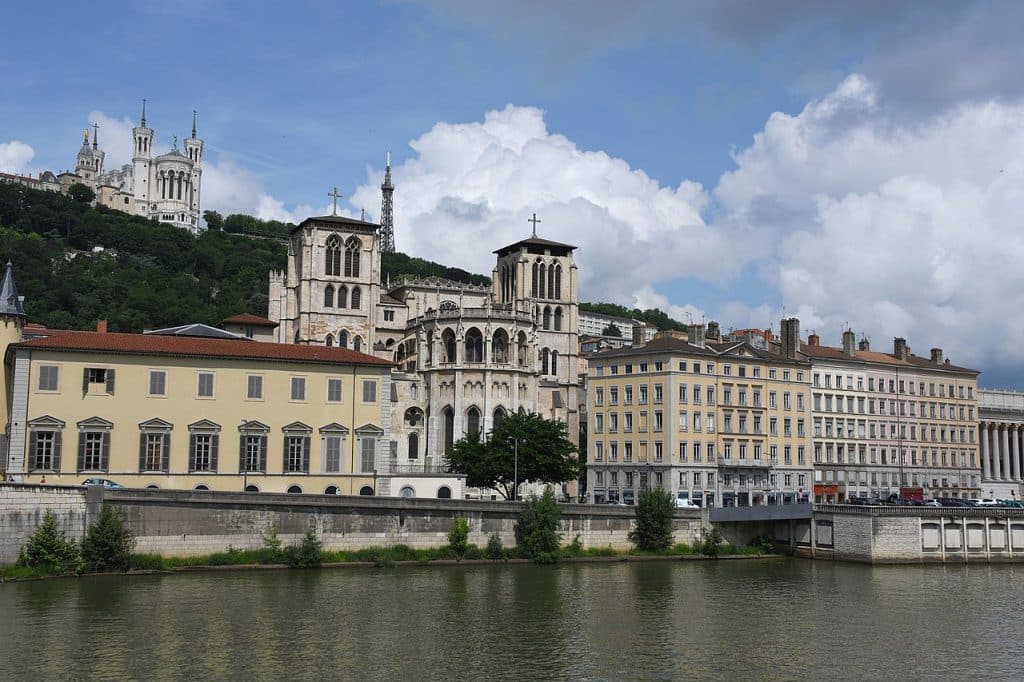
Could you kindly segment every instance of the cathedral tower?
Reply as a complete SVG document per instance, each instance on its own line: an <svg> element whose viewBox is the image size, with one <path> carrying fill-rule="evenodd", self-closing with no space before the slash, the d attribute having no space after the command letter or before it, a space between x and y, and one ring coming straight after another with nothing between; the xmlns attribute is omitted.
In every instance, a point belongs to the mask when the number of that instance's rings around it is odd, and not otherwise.
<svg viewBox="0 0 1024 682"><path fill-rule="evenodd" d="M98 149L98 125L93 124L94 132L92 143L90 147L88 128L84 131L83 144L77 155L75 172L83 178L84 184L94 188L98 185L97 180L103 172L103 162L105 153Z"/></svg>
<svg viewBox="0 0 1024 682"><path fill-rule="evenodd" d="M380 249L382 253L395 253L393 200L394 188L391 177L390 152L387 152L386 161L385 179L381 187L382 193L382 207L380 219Z"/></svg>
<svg viewBox="0 0 1024 682"><path fill-rule="evenodd" d="M138 214L147 215L151 191L149 186L150 182L150 169L152 154L151 148L153 137L153 130L147 127L146 118L146 100L143 98L140 125L132 129L133 139L133 188L136 204L135 209Z"/></svg>
<svg viewBox="0 0 1024 682"><path fill-rule="evenodd" d="M201 178L201 160L203 148L203 140L198 138L196 129L197 113L194 109L191 136L184 141L186 157L193 162L191 173L191 185L192 190L189 197L189 211L198 217L200 202Z"/></svg>

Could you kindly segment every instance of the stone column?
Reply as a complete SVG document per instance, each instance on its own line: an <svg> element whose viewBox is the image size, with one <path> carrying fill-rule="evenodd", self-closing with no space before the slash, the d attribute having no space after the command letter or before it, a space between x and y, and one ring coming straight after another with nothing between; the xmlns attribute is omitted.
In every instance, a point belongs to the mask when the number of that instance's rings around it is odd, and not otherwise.
<svg viewBox="0 0 1024 682"><path fill-rule="evenodd" d="M1018 425L1013 425L1012 430L1012 455L1011 462L1012 480L1017 481L1021 481L1020 470L1020 450L1019 441L1021 434L1020 429Z"/></svg>
<svg viewBox="0 0 1024 682"><path fill-rule="evenodd" d="M1011 475L1010 466L1010 455L1009 434L1010 428L1008 424L1004 424L1002 428L1002 476L1002 480L1009 480Z"/></svg>
<svg viewBox="0 0 1024 682"><path fill-rule="evenodd" d="M988 440L989 432L987 423L979 423L979 437L980 443L982 470L982 480L985 481L991 480L991 470L989 458L989 447Z"/></svg>
<svg viewBox="0 0 1024 682"><path fill-rule="evenodd" d="M990 431L992 436L991 447L991 466L992 480L1001 480L1002 476L998 425L994 423L990 423Z"/></svg>

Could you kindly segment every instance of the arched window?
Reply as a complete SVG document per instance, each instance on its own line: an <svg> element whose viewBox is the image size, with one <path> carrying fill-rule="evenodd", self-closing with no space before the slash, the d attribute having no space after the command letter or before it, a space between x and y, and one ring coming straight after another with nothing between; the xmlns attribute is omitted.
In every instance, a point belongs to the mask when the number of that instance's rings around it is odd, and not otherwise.
<svg viewBox="0 0 1024 682"><path fill-rule="evenodd" d="M371 486L361 486L359 493L360 496L374 496L374 491Z"/></svg>
<svg viewBox="0 0 1024 682"><path fill-rule="evenodd" d="M338 346L344 348L348 348L348 335L347 331L340 331L338 338Z"/></svg>
<svg viewBox="0 0 1024 682"><path fill-rule="evenodd" d="M404 414L404 421L406 426L411 427L417 427L422 423L424 415L423 410L417 407L409 407Z"/></svg>
<svg viewBox="0 0 1024 682"><path fill-rule="evenodd" d="M505 409L499 406L494 410L493 415L493 427L496 428L507 415Z"/></svg>
<svg viewBox="0 0 1024 682"><path fill-rule="evenodd" d="M470 407L466 414L467 426L467 433L480 433L480 411L475 407Z"/></svg>
<svg viewBox="0 0 1024 682"><path fill-rule="evenodd" d="M348 308L348 288L344 285L340 285L337 291L337 308Z"/></svg>
<svg viewBox="0 0 1024 682"><path fill-rule="evenodd" d="M541 352L541 374L546 375L548 374L548 371L550 355L548 348L544 348Z"/></svg>
<svg viewBox="0 0 1024 682"><path fill-rule="evenodd" d="M199 484L194 487L194 490L201 491L208 491L209 489L208 485L203 484Z"/></svg>
<svg viewBox="0 0 1024 682"><path fill-rule="evenodd" d="M557 374L558 353L557 350L551 352L550 370L550 374L555 375Z"/></svg>
<svg viewBox="0 0 1024 682"><path fill-rule="evenodd" d="M561 282L562 270L560 264L556 264L554 269L555 273L554 280L554 289L552 297L557 299L561 299Z"/></svg>
<svg viewBox="0 0 1024 682"><path fill-rule="evenodd" d="M357 238L353 236L346 241L345 248L345 276L358 278L360 275L360 257L361 243Z"/></svg>
<svg viewBox="0 0 1024 682"><path fill-rule="evenodd" d="M555 289L555 265L551 265L548 269L548 285L547 290L549 298L556 298Z"/></svg>
<svg viewBox="0 0 1024 682"><path fill-rule="evenodd" d="M509 343L508 334L503 329L499 329L492 335L492 361L496 363L500 363L504 364L509 362Z"/></svg>
<svg viewBox="0 0 1024 682"><path fill-rule="evenodd" d="M324 494L329 495L339 495L339 490L338 486L330 485L325 488Z"/></svg>
<svg viewBox="0 0 1024 682"><path fill-rule="evenodd" d="M433 350L434 337L433 330L428 330L426 338L426 361L428 366L433 364Z"/></svg>
<svg viewBox="0 0 1024 682"><path fill-rule="evenodd" d="M332 335L328 334L325 340L325 345L331 348L334 344L334 340Z"/></svg>
<svg viewBox="0 0 1024 682"><path fill-rule="evenodd" d="M540 266L539 262L534 262L532 266L532 280L531 297L539 297L539 270Z"/></svg>
<svg viewBox="0 0 1024 682"><path fill-rule="evenodd" d="M470 363L478 363L483 362L483 338L481 333L477 328L472 328L466 332L465 341L465 362Z"/></svg>
<svg viewBox="0 0 1024 682"><path fill-rule="evenodd" d="M287 493L292 494L301 494L302 490L300 486L296 485L293 485L287 488Z"/></svg>
<svg viewBox="0 0 1024 682"><path fill-rule="evenodd" d="M443 438L444 453L448 454L452 447L454 442L454 410L450 407L445 407L443 411L443 421L444 425Z"/></svg>
<svg viewBox="0 0 1024 682"><path fill-rule="evenodd" d="M517 341L517 358L519 366L526 366L528 363L528 346L526 334L522 331L518 334Z"/></svg>
<svg viewBox="0 0 1024 682"><path fill-rule="evenodd" d="M543 313L542 327L545 331L551 328L551 310L550 306L545 306Z"/></svg>
<svg viewBox="0 0 1024 682"><path fill-rule="evenodd" d="M254 492L258 493L260 491L258 486L251 484L250 484L245 487L244 491L247 492Z"/></svg>
<svg viewBox="0 0 1024 682"><path fill-rule="evenodd" d="M410 486L403 486L400 490L399 497L408 498L412 498L416 497L414 489Z"/></svg>
<svg viewBox="0 0 1024 682"><path fill-rule="evenodd" d="M456 341L454 331L447 329L442 334L442 342L444 349L444 362L448 363L452 363L456 362Z"/></svg>
<svg viewBox="0 0 1024 682"><path fill-rule="evenodd" d="M408 436L408 449L407 456L409 460L418 459L419 453L418 441L419 437L417 433L410 433Z"/></svg>
<svg viewBox="0 0 1024 682"><path fill-rule="evenodd" d="M554 331L562 331L562 311L561 307L556 307L554 315Z"/></svg>
<svg viewBox="0 0 1024 682"><path fill-rule="evenodd" d="M539 266L538 278L539 288L539 298L545 298L546 271L547 272L545 264L542 261Z"/></svg>
<svg viewBox="0 0 1024 682"><path fill-rule="evenodd" d="M362 340L360 336L356 336L353 341L353 349L358 352L362 352Z"/></svg>
<svg viewBox="0 0 1024 682"><path fill-rule="evenodd" d="M325 263L325 273L329 276L337 276L341 275L341 239L336 235L332 235L326 240Z"/></svg>
<svg viewBox="0 0 1024 682"><path fill-rule="evenodd" d="M351 300L350 307L353 309L360 309L361 305L361 290L357 287L353 287L351 294Z"/></svg>
<svg viewBox="0 0 1024 682"><path fill-rule="evenodd" d="M450 499L452 495L451 489L447 486L442 486L438 489L437 498L440 499Z"/></svg>
<svg viewBox="0 0 1024 682"><path fill-rule="evenodd" d="M334 297L335 291L333 285L329 284L324 288L324 307L334 307Z"/></svg>

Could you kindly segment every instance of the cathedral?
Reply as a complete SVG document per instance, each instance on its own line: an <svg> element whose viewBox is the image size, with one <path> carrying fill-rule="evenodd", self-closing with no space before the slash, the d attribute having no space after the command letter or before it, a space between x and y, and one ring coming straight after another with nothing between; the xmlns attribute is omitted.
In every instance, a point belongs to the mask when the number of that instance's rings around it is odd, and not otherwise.
<svg viewBox="0 0 1024 682"><path fill-rule="evenodd" d="M345 347L382 357L396 363L391 374L390 460L384 471L407 476L437 476L445 471L444 457L453 443L469 432L488 433L495 422L512 412L536 412L546 418L564 421L574 442L578 437L578 274L572 246L532 235L496 250L491 286L472 285L434 277L382 281L381 262L382 240L393 245L393 230L390 224L390 168L387 169L383 189L385 226L336 215L308 218L294 228L288 241L288 271L269 273L269 319L277 324L277 342ZM412 494L396 475L393 495Z"/></svg>
<svg viewBox="0 0 1024 682"><path fill-rule="evenodd" d="M179 227L196 234L201 233L200 210L203 140L197 137L195 111L193 115L191 135L182 142L183 149L179 149L176 136L171 151L154 157L152 150L154 131L147 126L144 99L140 124L132 130L133 144L133 162L108 171L104 167L105 152L99 147L98 126L94 125L91 142L88 129L84 134L83 143L77 155L75 171L61 174L57 177L63 192L74 183L85 184L95 192L97 204Z"/></svg>

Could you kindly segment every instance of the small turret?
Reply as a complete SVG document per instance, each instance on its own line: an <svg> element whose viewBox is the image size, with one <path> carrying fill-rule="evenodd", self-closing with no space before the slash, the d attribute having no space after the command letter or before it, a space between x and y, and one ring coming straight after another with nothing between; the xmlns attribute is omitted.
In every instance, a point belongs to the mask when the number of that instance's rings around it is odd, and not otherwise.
<svg viewBox="0 0 1024 682"><path fill-rule="evenodd" d="M23 299L19 296L14 278L12 262L7 263L3 279L0 283L0 358L6 356L9 345L23 341L23 332L26 316L23 306ZM8 400L9 393L6 389L0 391L0 413L6 426L0 426L0 455L7 456L10 436L9 426L12 422ZM11 385L10 377L6 374L12 366L0 361L0 387L7 387ZM21 465L11 468L8 461L5 465L9 473L21 472Z"/></svg>

